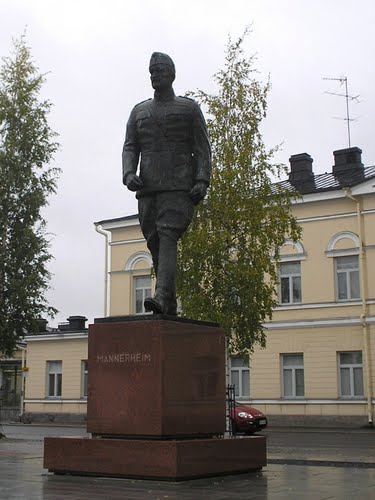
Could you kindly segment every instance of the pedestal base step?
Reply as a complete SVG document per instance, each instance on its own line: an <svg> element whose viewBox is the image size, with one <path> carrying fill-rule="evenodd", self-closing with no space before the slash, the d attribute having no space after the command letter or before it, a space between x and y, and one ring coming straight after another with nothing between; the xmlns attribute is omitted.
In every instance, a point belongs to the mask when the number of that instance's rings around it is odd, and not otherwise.
<svg viewBox="0 0 375 500"><path fill-rule="evenodd" d="M55 473L66 473L78 475L87 475L149 479L180 480L219 475L240 473L259 469L266 465L266 436L252 436L241 438L220 438L165 441L126 439L59 438L47 437L44 441L44 467Z"/></svg>

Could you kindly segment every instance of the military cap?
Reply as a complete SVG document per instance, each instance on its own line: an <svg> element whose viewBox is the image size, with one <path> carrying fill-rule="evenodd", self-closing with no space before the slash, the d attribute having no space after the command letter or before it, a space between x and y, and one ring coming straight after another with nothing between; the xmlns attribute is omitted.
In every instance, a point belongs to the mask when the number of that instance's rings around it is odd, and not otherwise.
<svg viewBox="0 0 375 500"><path fill-rule="evenodd" d="M175 67L173 61L170 56L164 53L158 52L154 52L151 57L149 66L151 69L151 66L158 64L164 64L170 66L175 70Z"/></svg>

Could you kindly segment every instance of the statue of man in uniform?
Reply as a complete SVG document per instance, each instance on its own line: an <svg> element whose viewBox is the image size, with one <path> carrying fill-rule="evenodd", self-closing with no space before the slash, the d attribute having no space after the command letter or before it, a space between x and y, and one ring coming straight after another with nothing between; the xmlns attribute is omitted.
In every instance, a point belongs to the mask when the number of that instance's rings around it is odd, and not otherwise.
<svg viewBox="0 0 375 500"><path fill-rule="evenodd" d="M205 121L199 106L194 100L184 97L177 97L174 93L172 85L175 78L175 67L171 58L166 54L155 52L151 57L149 68L155 98L138 103L133 109L128 120L122 157L123 171L123 182L129 190L137 192L140 225L152 257L156 278L156 288L154 297L146 297L144 304L145 310L160 314L177 315L177 309L175 282L177 251L177 242L190 224L193 213L193 207L203 199L209 185L211 166L211 151Z"/></svg>

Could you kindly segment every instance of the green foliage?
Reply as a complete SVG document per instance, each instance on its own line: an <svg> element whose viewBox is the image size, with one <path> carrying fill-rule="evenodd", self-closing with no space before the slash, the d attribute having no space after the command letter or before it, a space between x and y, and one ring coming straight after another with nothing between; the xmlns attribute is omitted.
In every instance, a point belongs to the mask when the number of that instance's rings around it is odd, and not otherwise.
<svg viewBox="0 0 375 500"><path fill-rule="evenodd" d="M217 95L210 95L200 90L190 94L207 109L209 118L207 122L213 154L213 168L210 188L207 198L197 208L192 224L179 245L179 270L177 280L177 289L182 303L184 316L196 319L219 322L228 336L230 351L247 355L251 353L256 342L265 347L266 338L262 322L272 317L272 311L276 304L278 250L287 238L298 240L301 231L290 211L290 204L295 194L282 189L279 184L272 183L271 178L278 178L287 171L285 166L271 162L277 148L266 150L259 128L262 120L266 116L267 98L270 87L269 81L264 85L255 78L254 57L246 58L243 53L243 44L247 31L235 42L229 40L226 53L225 68L214 76L218 89Z"/></svg>
<svg viewBox="0 0 375 500"><path fill-rule="evenodd" d="M31 58L30 51L23 36L14 42L14 51L11 57L4 58L0 73L0 282L0 350L6 355L11 355L16 346L16 342L27 332L37 332L39 318L46 314L53 315L56 311L47 304L44 295L49 286L50 273L46 266L52 257L49 253L49 243L46 237L45 222L41 214L41 209L48 204L47 197L56 190L56 178L60 169L48 167L59 145L53 141L56 135L48 125L47 118L52 103L38 98L45 77L39 73Z"/></svg>

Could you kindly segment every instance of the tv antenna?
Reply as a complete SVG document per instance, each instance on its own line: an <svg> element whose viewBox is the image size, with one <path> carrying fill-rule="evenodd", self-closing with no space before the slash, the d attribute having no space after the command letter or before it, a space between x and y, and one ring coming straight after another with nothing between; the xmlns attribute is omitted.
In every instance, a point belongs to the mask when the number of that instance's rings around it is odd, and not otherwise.
<svg viewBox="0 0 375 500"><path fill-rule="evenodd" d="M348 94L348 80L346 76L345 77L335 78L323 78L323 80L337 81L340 82L340 86L344 84L345 86L345 93L338 93L327 91L324 93L331 95L339 96L341 97L345 97L346 101L346 118L342 118L347 122L347 127L348 139L349 149L351 146L350 123L350 122L355 120L352 118L350 118L349 109L349 100L359 102L358 97L360 95L354 96Z"/></svg>

